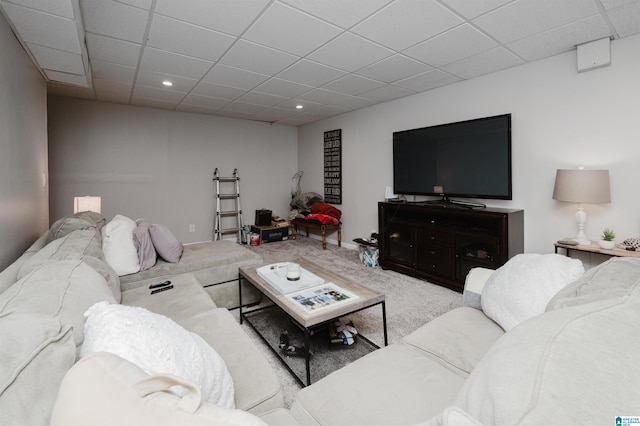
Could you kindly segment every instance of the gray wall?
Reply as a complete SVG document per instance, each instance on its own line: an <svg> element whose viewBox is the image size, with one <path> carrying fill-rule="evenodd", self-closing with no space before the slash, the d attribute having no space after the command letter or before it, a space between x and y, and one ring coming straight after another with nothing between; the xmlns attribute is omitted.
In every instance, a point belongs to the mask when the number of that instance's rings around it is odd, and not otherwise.
<svg viewBox="0 0 640 426"><path fill-rule="evenodd" d="M47 138L46 87L44 80L35 67L14 36L4 18L0 14L0 271L12 262L42 233L48 229Z"/></svg>
<svg viewBox="0 0 640 426"><path fill-rule="evenodd" d="M222 176L231 176L234 168L239 169L242 207L246 224L253 224L255 209L266 208L281 216L287 215L290 198L291 177L297 172L297 129L293 127L204 115L51 96L49 100L49 131L51 190L51 221L73 212L73 196L96 195L102 196L102 213L108 220L117 214L167 225L183 243L212 239L214 202L214 184L212 180L214 169L219 168ZM189 232L189 224L195 225L195 232Z"/></svg>
<svg viewBox="0 0 640 426"><path fill-rule="evenodd" d="M344 177L343 188L343 240L348 241L359 236L366 236L377 227L377 202L383 200L385 187L392 184L392 133L396 131L512 112L513 140L513 201L487 200L488 205L525 209L525 252L552 253L554 241L575 234L577 230L574 214L577 205L551 200L556 168L610 168L612 203L605 205L588 205L587 235L595 241L606 226L616 230L619 239L640 236L640 199L638 195L640 144L638 128L640 89L640 35L611 42L612 66L577 74L575 52L565 54L364 109L299 127L299 168L304 171L303 190L323 193L322 139L324 131L342 128Z"/></svg>

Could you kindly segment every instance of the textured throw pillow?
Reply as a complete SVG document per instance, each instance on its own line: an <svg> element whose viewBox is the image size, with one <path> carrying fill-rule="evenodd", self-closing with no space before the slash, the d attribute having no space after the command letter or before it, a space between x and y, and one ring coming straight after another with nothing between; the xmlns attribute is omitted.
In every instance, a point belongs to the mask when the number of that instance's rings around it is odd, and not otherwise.
<svg viewBox="0 0 640 426"><path fill-rule="evenodd" d="M463 293L463 301L462 299L463 306L471 307L482 311L482 306L481 302L482 298L482 292L485 285L490 276L493 274L494 270L480 267L476 267L471 269L467 275L465 281L465 285Z"/></svg>
<svg viewBox="0 0 640 426"><path fill-rule="evenodd" d="M484 313L507 331L522 322L544 312L549 301L558 291L584 274L584 268L580 260L556 254L521 254L514 257L490 276L483 289L481 302Z"/></svg>
<svg viewBox="0 0 640 426"><path fill-rule="evenodd" d="M120 215L116 215L113 219L102 228L102 246L105 258L107 262L116 272L120 276L139 272L140 266L138 255L134 242L133 232L136 227L135 222L130 218Z"/></svg>
<svg viewBox="0 0 640 426"><path fill-rule="evenodd" d="M145 221L139 218L136 222L136 227L134 230L134 242L138 255L140 266L140 270L143 271L148 269L154 266L157 260L157 255L149 231L150 225Z"/></svg>
<svg viewBox="0 0 640 426"><path fill-rule="evenodd" d="M186 330L169 318L149 311L143 308L104 303L97 303L86 311L85 339L80 352L81 358L96 352L109 352L117 355L136 365L149 374L171 374L196 384L201 390L204 400L228 408L235 408L234 391L232 379L224 361L215 350L196 334ZM175 389L177 394L185 394L179 389Z"/></svg>
<svg viewBox="0 0 640 426"><path fill-rule="evenodd" d="M152 224L149 231L153 244L159 256L166 261L171 263L175 263L179 261L182 255L183 249L183 245L166 226L158 224Z"/></svg>
<svg viewBox="0 0 640 426"><path fill-rule="evenodd" d="M72 367L64 378L51 418L51 426L122 425L151 426L234 426L267 426L261 419L250 413L235 409L229 409L201 401L201 395L193 384L170 375L159 375L149 376L138 367L116 355L102 352L83 358ZM181 398L166 390L176 383L188 389L188 393Z"/></svg>

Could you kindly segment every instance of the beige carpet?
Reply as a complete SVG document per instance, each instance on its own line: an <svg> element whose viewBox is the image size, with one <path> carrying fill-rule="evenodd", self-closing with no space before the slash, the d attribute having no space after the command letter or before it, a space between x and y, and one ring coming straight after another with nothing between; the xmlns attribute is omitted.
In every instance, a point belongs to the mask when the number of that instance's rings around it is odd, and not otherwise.
<svg viewBox="0 0 640 426"><path fill-rule="evenodd" d="M266 263L286 261L301 257L306 258L321 266L332 270L370 287L385 292L389 344L398 343L402 338L430 320L448 311L461 305L461 294L433 284L392 271L366 267L360 261L356 251L327 244L327 250L322 250L321 242L315 239L298 235L296 240L271 243L249 248L261 255ZM246 323L242 326L258 347L262 349L277 373L283 385L286 406L289 407L300 386L265 344ZM374 342L382 346L383 340L382 317L381 308L377 306L348 316L359 331ZM321 368L330 372L330 366L314 366L312 359L312 372ZM336 357L341 357L340 352L336 350ZM238 316L238 311L234 309L234 314Z"/></svg>

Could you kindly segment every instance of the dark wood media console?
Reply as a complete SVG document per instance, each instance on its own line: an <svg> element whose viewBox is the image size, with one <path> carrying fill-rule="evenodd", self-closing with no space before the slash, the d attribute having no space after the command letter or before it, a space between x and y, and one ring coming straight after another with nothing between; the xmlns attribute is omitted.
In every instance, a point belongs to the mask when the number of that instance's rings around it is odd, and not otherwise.
<svg viewBox="0 0 640 426"><path fill-rule="evenodd" d="M379 263L381 267L414 276L459 291L463 291L465 278L470 269L474 267L498 268L514 255L524 252L524 210L518 210L493 208L471 209L449 204L438 204L395 202L379 202L378 207L379 229Z"/></svg>

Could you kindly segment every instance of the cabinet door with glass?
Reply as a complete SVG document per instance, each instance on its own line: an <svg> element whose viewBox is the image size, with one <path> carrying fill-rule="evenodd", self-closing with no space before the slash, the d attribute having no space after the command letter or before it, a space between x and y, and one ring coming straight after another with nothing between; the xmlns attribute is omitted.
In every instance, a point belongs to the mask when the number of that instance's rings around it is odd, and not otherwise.
<svg viewBox="0 0 640 426"><path fill-rule="evenodd" d="M384 238L386 239L385 243L387 261L409 266L415 266L415 227L405 224L395 222L388 225Z"/></svg>

